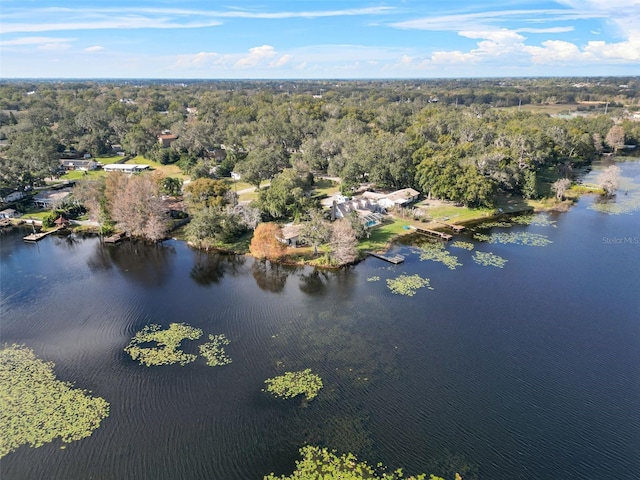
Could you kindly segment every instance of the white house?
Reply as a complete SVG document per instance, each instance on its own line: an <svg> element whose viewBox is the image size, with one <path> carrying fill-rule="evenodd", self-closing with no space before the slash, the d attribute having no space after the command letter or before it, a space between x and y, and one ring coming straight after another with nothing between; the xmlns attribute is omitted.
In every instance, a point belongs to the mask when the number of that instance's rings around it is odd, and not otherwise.
<svg viewBox="0 0 640 480"><path fill-rule="evenodd" d="M10 193L3 198L0 199L3 203L11 203L20 200L26 196L25 192L19 191L15 191Z"/></svg>
<svg viewBox="0 0 640 480"><path fill-rule="evenodd" d="M12 209L6 209L1 211L0 212L0 219L7 219L14 218L20 216L20 215L16 210Z"/></svg>
<svg viewBox="0 0 640 480"><path fill-rule="evenodd" d="M131 174L133 173L137 173L141 171L149 169L150 167L149 165L127 164L117 164L108 164L103 166L103 170L107 172L119 172Z"/></svg>

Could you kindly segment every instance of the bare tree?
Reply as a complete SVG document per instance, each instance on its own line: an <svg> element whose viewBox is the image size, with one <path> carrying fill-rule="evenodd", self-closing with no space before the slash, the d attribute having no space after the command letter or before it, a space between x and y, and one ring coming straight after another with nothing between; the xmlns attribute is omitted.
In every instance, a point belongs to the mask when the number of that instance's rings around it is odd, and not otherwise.
<svg viewBox="0 0 640 480"><path fill-rule="evenodd" d="M571 179L563 178L558 180L552 184L551 188L556 194L556 199L562 200L567 190L571 184Z"/></svg>
<svg viewBox="0 0 640 480"><path fill-rule="evenodd" d="M357 249L357 242L356 234L350 222L346 219L341 219L333 223L330 244L333 258L338 265L345 265L351 263L356 260L358 254Z"/></svg>
<svg viewBox="0 0 640 480"><path fill-rule="evenodd" d="M613 196L618 188L620 179L620 168L616 166L612 165L604 170L598 177L598 183L604 191L605 196L609 197Z"/></svg>
<svg viewBox="0 0 640 480"><path fill-rule="evenodd" d="M111 217L120 229L132 236L145 238L154 241L158 241L164 237L168 229L166 210L161 199L159 182L153 175L143 175L127 176L120 174L111 174L107 180L105 191Z"/></svg>
<svg viewBox="0 0 640 480"><path fill-rule="evenodd" d="M611 127L606 135L605 142L616 152L624 147L625 136L625 132L624 128L620 125L615 125Z"/></svg>

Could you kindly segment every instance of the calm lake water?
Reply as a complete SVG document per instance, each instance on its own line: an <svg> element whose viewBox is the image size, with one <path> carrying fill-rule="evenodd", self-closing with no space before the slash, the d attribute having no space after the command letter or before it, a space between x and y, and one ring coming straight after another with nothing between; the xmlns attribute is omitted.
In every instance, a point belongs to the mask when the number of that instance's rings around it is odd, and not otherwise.
<svg viewBox="0 0 640 480"><path fill-rule="evenodd" d="M353 452L373 464L381 462L409 473L428 472L452 477L455 470L468 479L632 479L640 477L640 214L638 193L629 182L640 184L640 162L624 162L625 189L617 197L623 213L612 215L594 209L594 197L584 197L570 212L548 216L554 225L521 225L508 229L494 227L481 233L525 232L545 235L552 243L544 247L476 242L471 232L458 238L474 243L475 251L447 247L463 265L453 270L433 261L421 261L417 247L397 246L391 251L407 256L404 264L394 266L372 258L348 270L329 272L265 265L250 258L201 253L176 240L157 247L128 244L108 247L94 238L47 238L36 244L24 244L20 230L2 232L0 250L2 342L26 344L41 358L55 363L56 376L109 401L112 413L90 437L61 448L58 442L35 449L24 446L0 460L1 479L260 479L269 472L292 472L299 447L310 443ZM202 359L185 366L144 367L131 360L123 350L133 335L149 323L167 325L182 321L211 334L224 334L232 341L226 350L234 362L224 367L207 367ZM261 391L264 380L288 370L310 368L323 377L325 388L305 409L298 400L278 400ZM406 273L430 278L433 290L421 289L412 297L394 295L385 280ZM509 261L503 268L479 266L472 259L474 251L493 252ZM185 350L196 351L197 342L186 342Z"/></svg>

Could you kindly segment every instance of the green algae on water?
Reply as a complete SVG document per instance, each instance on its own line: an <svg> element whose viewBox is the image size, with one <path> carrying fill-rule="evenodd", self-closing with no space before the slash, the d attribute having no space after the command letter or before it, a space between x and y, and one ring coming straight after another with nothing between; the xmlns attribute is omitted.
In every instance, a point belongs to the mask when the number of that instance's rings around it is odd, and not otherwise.
<svg viewBox="0 0 640 480"><path fill-rule="evenodd" d="M312 373L310 368L301 371L287 372L283 375L265 380L266 391L280 398L292 398L300 395L304 395L307 401L314 399L323 387L322 379L317 375Z"/></svg>
<svg viewBox="0 0 640 480"><path fill-rule="evenodd" d="M504 259L504 258L489 252L482 252L476 251L473 255L473 260L478 264L485 266L491 266L499 268L503 268L508 260Z"/></svg>
<svg viewBox="0 0 640 480"><path fill-rule="evenodd" d="M389 289L396 294L408 296L414 296L417 290L426 286L429 290L434 290L430 285L430 280L427 278L423 278L416 274L412 275L406 275L404 274L392 279L387 279L387 284Z"/></svg>
<svg viewBox="0 0 640 480"><path fill-rule="evenodd" d="M420 261L429 260L441 263L448 267L451 270L455 270L457 266L462 266L462 264L458 262L458 258L445 249L443 245L439 243L429 243L421 246Z"/></svg>
<svg viewBox="0 0 640 480"><path fill-rule="evenodd" d="M454 241L451 243L451 247L464 249L470 251L474 249L474 247L473 243L457 240L458 241Z"/></svg>
<svg viewBox="0 0 640 480"><path fill-rule="evenodd" d="M183 323L171 323L168 329L163 330L161 326L156 324L151 324L146 326L132 338L129 344L124 350L130 355L133 360L138 360L142 365L151 366L176 364L177 363L183 366L194 361L198 355L188 354L179 349L180 345L183 340L196 340L200 338L203 333L201 329L192 327ZM155 344L151 346L144 346L148 343Z"/></svg>
<svg viewBox="0 0 640 480"><path fill-rule="evenodd" d="M495 233L491 234L488 241L489 243L512 244L541 247L553 243L545 235L527 232L503 232L499 233Z"/></svg>
<svg viewBox="0 0 640 480"><path fill-rule="evenodd" d="M90 396L86 391L74 388L72 383L56 380L53 370L54 364L37 358L32 350L24 346L12 345L0 349L0 458L22 445L39 447L58 438L65 443L80 440L91 435L100 425L102 420L109 415L109 403L102 398Z"/></svg>
<svg viewBox="0 0 640 480"><path fill-rule="evenodd" d="M201 356L206 358L208 366L221 366L229 364L232 362L231 358L227 356L224 347L225 346L231 344L224 334L216 335L210 335L208 337L210 341L198 346Z"/></svg>

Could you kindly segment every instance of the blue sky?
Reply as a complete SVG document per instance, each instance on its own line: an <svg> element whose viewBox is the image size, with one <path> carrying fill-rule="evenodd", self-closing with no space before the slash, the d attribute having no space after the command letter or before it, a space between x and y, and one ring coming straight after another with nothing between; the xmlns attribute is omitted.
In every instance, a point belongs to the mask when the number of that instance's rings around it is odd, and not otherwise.
<svg viewBox="0 0 640 480"><path fill-rule="evenodd" d="M459 1L455 0L375 0L369 1L295 0L207 0L164 1L160 0L2 0L0 7L0 77L5 78L27 77L42 78L405 78L547 76L640 75L640 0L562 0L539 2L516 0Z"/></svg>

